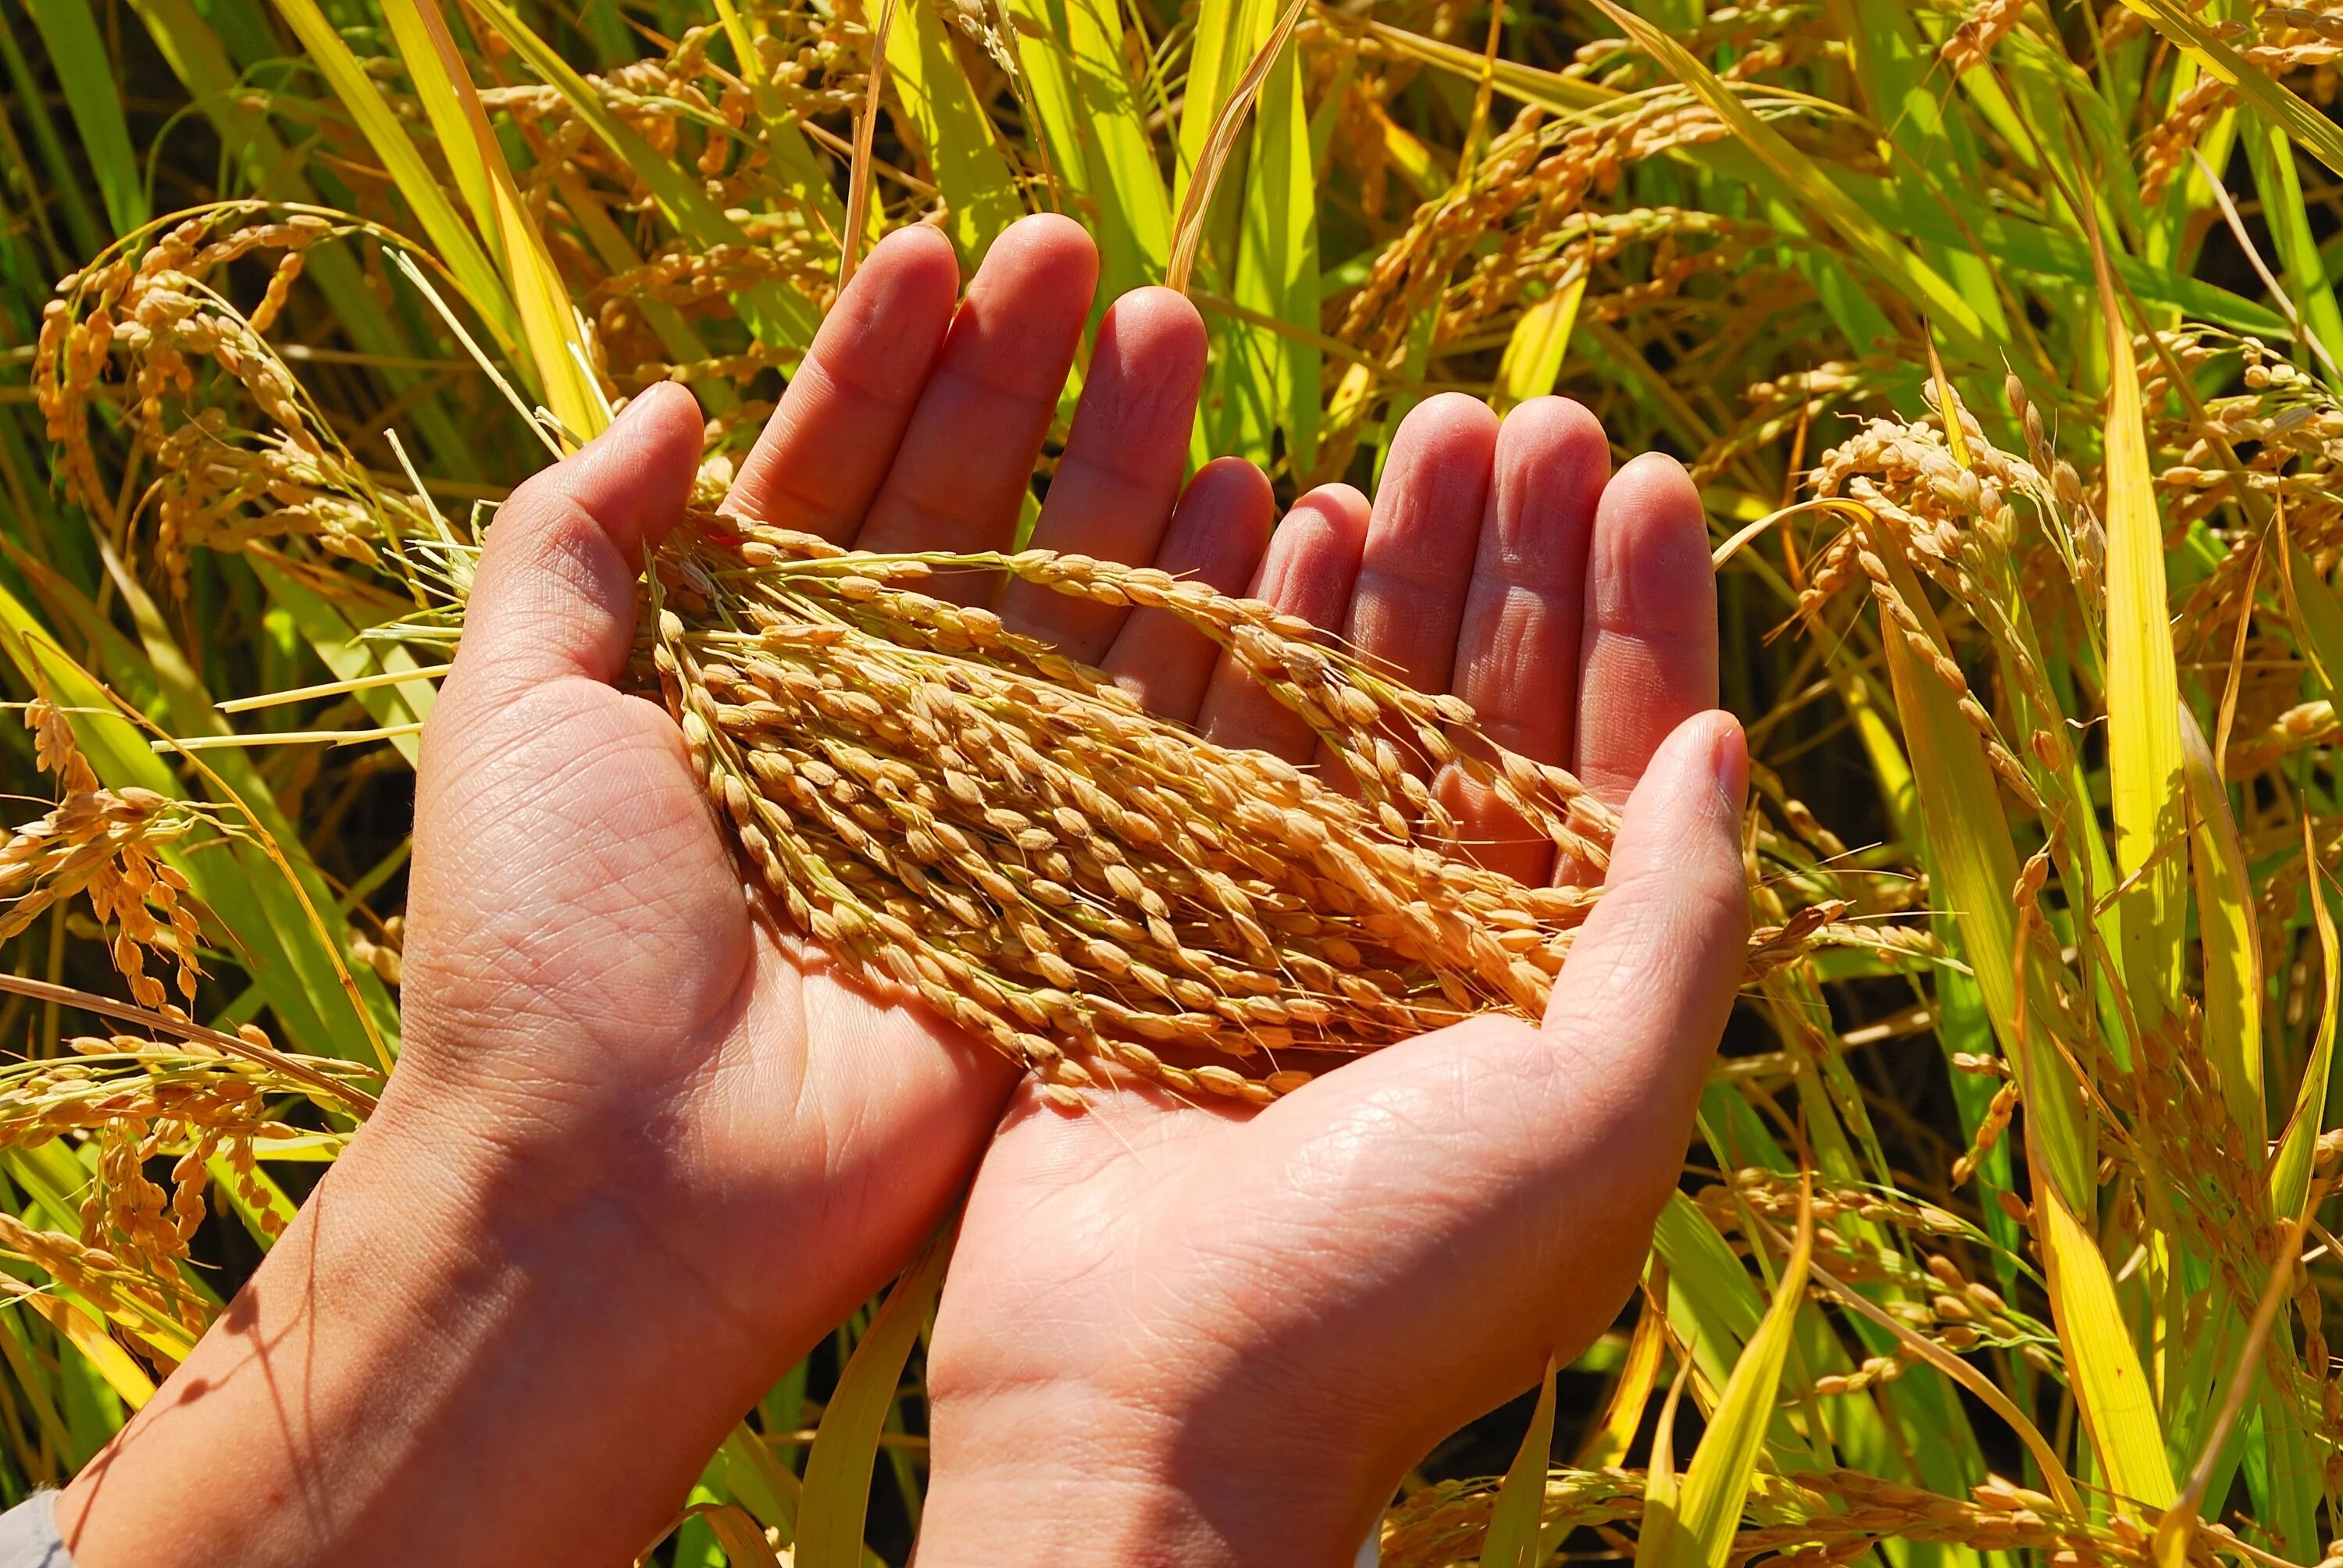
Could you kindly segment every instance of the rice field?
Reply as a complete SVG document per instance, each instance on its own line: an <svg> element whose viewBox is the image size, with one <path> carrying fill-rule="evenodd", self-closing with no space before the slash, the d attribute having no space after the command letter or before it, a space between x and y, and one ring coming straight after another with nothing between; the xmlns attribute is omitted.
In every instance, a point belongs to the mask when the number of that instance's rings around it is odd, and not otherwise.
<svg viewBox="0 0 2343 1568"><path fill-rule="evenodd" d="M1747 724L1755 767L1744 839L1755 933L1741 998L1634 1302L1577 1361L1427 1457L1385 1516L1381 1561L1396 1568L1625 1557L1642 1568L1884 1562L1895 1568L2307 1566L2343 1528L2343 1386L2323 1335L2343 1113L2337 1076L2343 418L2343 10L2231 0L1808 0L1716 6L1704 0L0 0L0 758L20 822L0 857L0 1503L70 1477L184 1356L370 1110L398 1047L404 891L418 733L458 637L478 533L513 487L660 381L699 399L710 499L749 446L858 258L896 227L938 227L969 269L1020 216L1065 213L1096 236L1105 299L1167 280L1202 309L1212 347L1191 454L1258 462L1283 501L1342 478L1372 491L1402 418L1442 391L1513 406L1560 391L1598 414L1617 453L1672 452L1698 482L1720 570L1725 704ZM1307 628L1135 568L1030 554L983 562L1058 588L1180 608L1322 719L1358 796L1147 719L1048 648L1017 647L917 590L926 562L830 561L799 539L727 538L734 606L657 573L643 658L777 901L879 976L970 958L969 922L940 894L901 932L855 915L860 829L802 791L775 727L821 725L910 777L970 727L1111 784L1111 750L1156 769L1094 813L1141 811L1183 789L1260 803L1210 888L1307 840L1382 844L1432 809L1373 745L1394 724L1432 748L1459 715L1312 648ZM903 1562L925 1484L920 1349L870 1303L767 1395L712 1458L659 1563ZM1282 886L1276 936L1214 917L1166 946L1212 952L1218 993L1262 980L1242 1025L1352 1050L1476 1007L1532 1012L1594 894L1458 881L1440 941L1369 952L1325 910L1384 896L1372 852L1354 887ZM1261 1101L1292 1089L1251 1059L1167 1067L1150 1042L1214 1048L1222 1016L1130 980L1132 937L1060 985L1114 1066L1192 1094ZM1073 1097L1113 1091L1058 1045L1064 1020L989 1005L985 990L935 981L930 1000ZM1484 762L1523 815L1597 863L1610 825L1564 773ZM900 675L903 647L973 667L974 701L930 701ZM1008 858L978 801L957 846L976 876ZM908 729L822 697L823 671L913 716ZM1037 516L1083 374L1078 363L1026 505ZM1029 733L982 683L1051 692ZM1114 890L1148 936L1150 865ZM1326 975L1297 1008L1272 976Z"/></svg>

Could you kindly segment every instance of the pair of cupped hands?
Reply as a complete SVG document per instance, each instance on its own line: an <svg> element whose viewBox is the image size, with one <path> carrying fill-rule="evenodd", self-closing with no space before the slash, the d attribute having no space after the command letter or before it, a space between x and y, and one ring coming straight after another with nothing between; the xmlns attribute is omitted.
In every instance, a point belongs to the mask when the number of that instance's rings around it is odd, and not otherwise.
<svg viewBox="0 0 2343 1568"><path fill-rule="evenodd" d="M1160 567L1270 599L1477 710L1497 741L1573 769L1624 813L1604 899L1579 938L1542 1027L1487 1015L1353 1061L1258 1112L1122 1088L1061 1113L987 1049L786 949L759 920L668 713L612 686L628 654L643 553L679 520L700 457L700 416L681 388L653 387L592 444L517 490L490 528L458 656L423 739L405 967L405 1052L379 1108L217 1326L58 1507L79 1564L620 1564L653 1539L725 1432L775 1379L890 1276L965 1197L928 1359L932 1449L920 1564L1349 1564L1403 1474L1443 1433L1520 1391L1604 1329L1632 1287L1736 986L1745 930L1742 734L1716 701L1715 589L1699 498L1680 467L1647 455L1612 473L1604 431L1582 407L1541 397L1499 417L1460 395L1426 400L1399 427L1375 501L1338 484L1304 495L1277 525L1268 481L1246 461L1215 460L1182 484L1207 337L1187 300L1143 288L1108 309L1033 544ZM732 512L870 548L972 550L1007 546L1097 286L1095 249L1073 223L1035 216L1001 236L962 299L952 246L931 229L899 231L874 248L829 317L729 493ZM994 608L1218 740L1309 760L1311 734L1181 625L1010 584ZM1522 879L1584 879L1459 779L1442 780L1479 855Z"/></svg>

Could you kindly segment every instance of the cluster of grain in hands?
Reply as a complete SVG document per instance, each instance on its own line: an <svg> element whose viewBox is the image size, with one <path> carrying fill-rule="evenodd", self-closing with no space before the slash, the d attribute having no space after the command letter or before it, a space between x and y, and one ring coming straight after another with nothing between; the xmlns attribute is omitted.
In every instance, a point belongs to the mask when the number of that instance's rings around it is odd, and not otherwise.
<svg viewBox="0 0 2343 1568"><path fill-rule="evenodd" d="M938 1012L1023 1062L1060 1098L1119 1074L1262 1102L1308 1078L1279 1051L1368 1049L1495 1005L1535 1016L1592 896L1577 888L1526 888L1436 847L1445 814L1387 730L1398 720L1426 757L1473 766L1519 813L1576 858L1601 865L1611 819L1566 773L1513 758L1495 767L1466 759L1445 731L1471 719L1463 703L1394 688L1316 642L1307 624L1161 572L1036 551L1000 557L883 557L847 552L808 537L756 528L738 544L688 528L685 548L661 563L654 658L664 693L747 861L792 925L872 979L914 990ZM904 586L950 568L998 568L1094 601L1165 609L1220 639L1271 692L1312 721L1363 786L1355 798L1264 752L1224 748L1151 715L1111 680L1002 626L997 616Z"/></svg>
<svg viewBox="0 0 2343 1568"><path fill-rule="evenodd" d="M1325 642L1306 621L1161 571L1051 552L879 555L701 513L657 561L646 614L651 667L750 875L792 926L871 982L908 992L1032 1070L1053 1099L1072 1105L1091 1085L1130 1079L1262 1104L1310 1078L1286 1053L1357 1053L1491 1010L1537 1020L1596 890L1528 886L1473 861L1426 778L1460 769L1574 866L1605 865L1614 816L1565 770L1489 746L1462 699L1416 692ZM1250 678L1312 726L1351 789L1259 750L1225 747L1150 713L1109 678L1003 626L998 616L908 587L940 571L1001 572L1100 604L1165 611L1219 643ZM1805 934L1773 930L1761 954Z"/></svg>

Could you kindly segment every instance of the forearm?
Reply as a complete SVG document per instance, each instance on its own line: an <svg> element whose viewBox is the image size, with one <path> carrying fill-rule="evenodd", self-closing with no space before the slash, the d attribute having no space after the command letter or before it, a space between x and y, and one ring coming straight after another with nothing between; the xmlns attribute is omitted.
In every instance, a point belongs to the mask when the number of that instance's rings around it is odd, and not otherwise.
<svg viewBox="0 0 2343 1568"><path fill-rule="evenodd" d="M625 1563L649 1543L782 1347L741 1342L746 1331L715 1317L640 1245L640 1231L590 1185L517 1225L498 1211L507 1182L437 1126L404 1130L387 1102L186 1363L60 1500L59 1520L80 1568L216 1564Z"/></svg>

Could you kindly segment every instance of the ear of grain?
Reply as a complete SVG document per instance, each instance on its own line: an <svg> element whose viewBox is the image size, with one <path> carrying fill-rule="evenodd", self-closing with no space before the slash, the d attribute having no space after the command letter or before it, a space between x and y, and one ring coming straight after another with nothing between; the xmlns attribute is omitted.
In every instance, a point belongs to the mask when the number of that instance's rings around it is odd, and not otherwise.
<svg viewBox="0 0 2343 1568"><path fill-rule="evenodd" d="M2171 0L2123 0L2127 6L2184 50L2194 63L2227 85L2293 137L2330 169L2343 174L2343 130L2299 96L2244 59L2199 18Z"/></svg>
<svg viewBox="0 0 2343 1568"><path fill-rule="evenodd" d="M639 132L610 109L601 94L502 0L467 0L472 10L550 85L557 89L579 118L648 188L671 223L701 246L746 245L749 237L693 176L663 156ZM809 342L819 318L804 297L769 282L758 282L741 290L735 302L743 318L761 342L802 347ZM287 4L309 5L314 0L284 0Z"/></svg>
<svg viewBox="0 0 2343 1568"><path fill-rule="evenodd" d="M1716 113L1780 185L1785 196L1815 213L1888 283L1906 293L1916 306L1928 313L1966 353L1986 358L1983 323L1966 297L1874 216L1846 196L1818 166L1750 110L1741 98L1658 25L1610 0L1594 0L1594 5L1656 62Z"/></svg>
<svg viewBox="0 0 2343 1568"><path fill-rule="evenodd" d="M232 843L220 850L197 855L174 845L164 857L250 950L257 993L318 1052L365 1061L375 1057L367 1018L351 1006L336 975L336 956L318 937L296 890L250 845ZM70 584L45 582L53 602L85 610L78 622L99 656L96 672L71 658L26 604L0 588L0 644L19 675L33 689L51 693L61 709L72 715L75 738L104 779L177 799L187 794L166 760L148 749L146 736L116 709L101 672L120 679L145 668L143 681L151 690L157 673L142 650L71 594ZM210 706L189 681L174 682L175 720L193 729L206 722L196 709ZM371 974L355 982L370 999L381 996ZM300 855L298 836L287 832L277 837ZM246 800L270 799L264 789L238 791Z"/></svg>
<svg viewBox="0 0 2343 1568"><path fill-rule="evenodd" d="M1037 1072L1054 1098L1072 1102L1104 1073L1261 1104L1306 1080L1279 1052L1368 1050L1492 1008L1535 1020L1596 891L1524 886L1443 849L1455 829L1411 756L1462 769L1578 863L1604 864L1614 818L1568 773L1476 739L1473 710L1454 697L1415 692L1268 606L1147 569L1044 551L891 556L844 551L809 537L700 515L671 536L658 562L647 670L682 726L694 763L777 916L880 990L906 991ZM1265 753L1228 749L1141 710L1107 678L1007 628L988 610L952 605L907 586L948 569L1001 570L1096 602L1166 610L1223 646L1273 698L1306 720L1346 768L1354 795ZM1827 904L1757 933L1749 960L1759 972L1831 929Z"/></svg>

